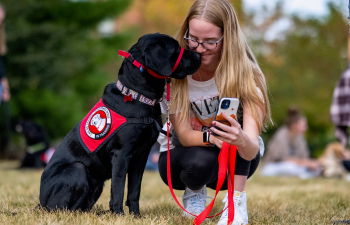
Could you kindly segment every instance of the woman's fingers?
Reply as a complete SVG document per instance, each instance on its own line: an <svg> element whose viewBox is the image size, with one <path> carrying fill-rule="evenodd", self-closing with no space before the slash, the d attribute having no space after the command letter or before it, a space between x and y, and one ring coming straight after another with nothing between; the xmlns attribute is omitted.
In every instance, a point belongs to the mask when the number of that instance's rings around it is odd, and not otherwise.
<svg viewBox="0 0 350 225"><path fill-rule="evenodd" d="M229 116L225 113L220 114L232 125L230 126L226 125L217 121L213 121L214 128L213 126L212 128L211 126L210 131L218 135L218 136L215 137L222 141L231 144L233 144L237 142L238 138L240 135L241 127L239 123L234 119L230 116Z"/></svg>
<svg viewBox="0 0 350 225"><path fill-rule="evenodd" d="M232 126L235 127L240 127L240 125L235 119L224 112L220 114L231 124L231 128Z"/></svg>
<svg viewBox="0 0 350 225"><path fill-rule="evenodd" d="M214 136L217 138L223 141L230 143L231 141L235 141L237 138L237 134L235 133L238 133L234 131L229 133L229 132L222 131L213 127L209 130L213 133L217 134L219 136Z"/></svg>
<svg viewBox="0 0 350 225"><path fill-rule="evenodd" d="M230 127L231 126L229 126L217 121L213 121L213 125L218 128L222 129L223 131L228 132Z"/></svg>

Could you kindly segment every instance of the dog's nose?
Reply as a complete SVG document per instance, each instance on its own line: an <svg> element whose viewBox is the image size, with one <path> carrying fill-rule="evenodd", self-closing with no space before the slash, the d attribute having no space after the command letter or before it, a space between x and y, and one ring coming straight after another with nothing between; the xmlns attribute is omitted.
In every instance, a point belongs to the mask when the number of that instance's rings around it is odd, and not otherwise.
<svg viewBox="0 0 350 225"><path fill-rule="evenodd" d="M201 58L201 54L195 51L191 51L190 49L189 53L190 51L191 58L193 58L195 60L200 60Z"/></svg>

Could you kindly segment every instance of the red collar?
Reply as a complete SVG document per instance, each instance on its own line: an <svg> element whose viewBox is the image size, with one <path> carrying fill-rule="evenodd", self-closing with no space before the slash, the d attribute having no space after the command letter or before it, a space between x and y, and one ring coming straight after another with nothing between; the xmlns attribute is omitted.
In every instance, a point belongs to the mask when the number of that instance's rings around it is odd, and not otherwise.
<svg viewBox="0 0 350 225"><path fill-rule="evenodd" d="M170 78L166 76L162 76L156 73L150 69L145 67L145 66L140 63L135 59L133 57L131 54L121 50L119 50L119 55L125 57L131 61L133 65L134 65L139 68L142 73L144 69L148 69L146 70L153 76L160 79L165 79ZM172 72L174 72L179 64L182 57L183 56L184 48L181 47L181 50L177 60L172 70Z"/></svg>
<svg viewBox="0 0 350 225"><path fill-rule="evenodd" d="M139 68L142 73L145 70L143 69L147 69L148 73L149 73L153 76L160 79L166 79L167 89L167 101L170 102L170 80L171 82L170 76L162 76L156 73L150 69L144 66L135 59L133 57L131 54L121 50L119 50L119 55L125 57L131 61L133 65L134 65ZM180 53L176 62L172 69L172 72L173 74L179 64L182 57L183 56L184 48L181 47Z"/></svg>

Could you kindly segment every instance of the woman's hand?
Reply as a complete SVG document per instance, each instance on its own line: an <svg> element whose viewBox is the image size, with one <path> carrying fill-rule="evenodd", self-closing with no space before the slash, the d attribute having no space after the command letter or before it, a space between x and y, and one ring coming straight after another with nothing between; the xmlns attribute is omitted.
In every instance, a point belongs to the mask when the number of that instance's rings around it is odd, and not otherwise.
<svg viewBox="0 0 350 225"><path fill-rule="evenodd" d="M236 145L238 149L239 155L245 160L249 161L255 158L258 153L259 149L259 129L257 124L251 113L249 106L245 105L243 108L243 125L244 129L242 130L241 126L236 120L224 113L220 114L230 123L230 126L222 124L214 120L213 123L217 128L223 129L221 131L213 127L209 130L215 133L219 136L212 136L219 140L225 142L231 145ZM263 113L259 108L258 113L262 118Z"/></svg>
<svg viewBox="0 0 350 225"><path fill-rule="evenodd" d="M211 127L210 130L213 133L217 134L219 136L210 135L213 136L214 142L220 149L222 147L222 142L225 142L231 145L235 145L241 147L245 146L244 145L244 133L241 128L241 125L234 119L230 116L223 112L221 115L232 125L228 126L219 122L215 121L213 121L213 125L223 130L222 132L214 127ZM217 142L220 144L216 144L215 142ZM220 143L219 140L220 142L221 140L221 145Z"/></svg>
<svg viewBox="0 0 350 225"><path fill-rule="evenodd" d="M223 142L224 141L220 140L215 136L211 134L210 134L209 138L209 142L212 144L214 144L220 149L222 148Z"/></svg>

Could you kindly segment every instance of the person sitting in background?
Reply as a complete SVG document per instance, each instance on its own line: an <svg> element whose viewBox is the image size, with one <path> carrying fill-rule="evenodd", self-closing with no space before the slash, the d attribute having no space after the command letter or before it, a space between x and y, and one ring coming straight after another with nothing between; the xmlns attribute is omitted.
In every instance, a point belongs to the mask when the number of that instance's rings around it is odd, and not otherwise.
<svg viewBox="0 0 350 225"><path fill-rule="evenodd" d="M157 141L152 147L149 155L148 158L146 165L145 170L153 170L157 171L158 169L158 164L160 152L159 154L160 146L160 145Z"/></svg>
<svg viewBox="0 0 350 225"><path fill-rule="evenodd" d="M275 176L282 175L298 176L304 179L319 175L320 171L320 166L318 161L309 158L309 150L305 139L304 134L307 129L307 119L295 108L288 109L288 113L285 125L281 126L275 133L267 146L267 151L265 157L265 164L261 172L263 176Z"/></svg>

